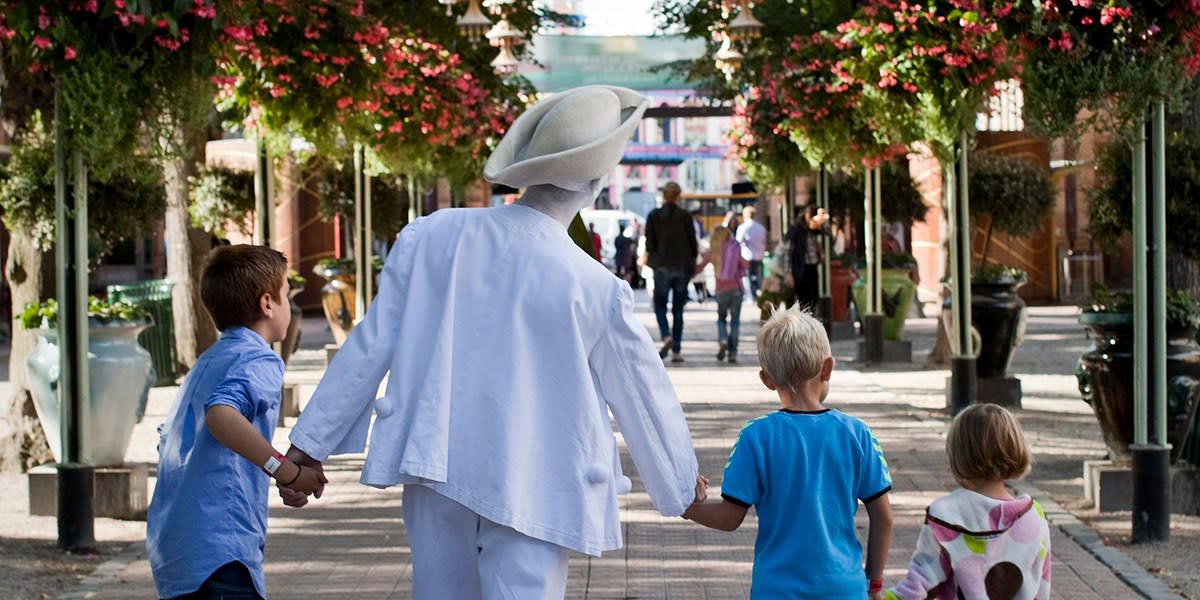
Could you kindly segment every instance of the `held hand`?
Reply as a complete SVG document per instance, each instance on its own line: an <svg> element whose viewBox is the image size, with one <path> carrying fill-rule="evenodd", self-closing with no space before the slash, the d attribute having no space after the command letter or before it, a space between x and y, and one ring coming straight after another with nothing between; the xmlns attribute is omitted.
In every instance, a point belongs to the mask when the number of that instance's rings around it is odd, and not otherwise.
<svg viewBox="0 0 1200 600"><path fill-rule="evenodd" d="M278 487L279 493L285 505L290 507L297 508L305 506L308 502L308 495L301 492L282 487Z"/></svg>
<svg viewBox="0 0 1200 600"><path fill-rule="evenodd" d="M710 481L702 475L698 475L695 491L695 496L692 504L701 504L705 502L707 498L707 489Z"/></svg>
<svg viewBox="0 0 1200 600"><path fill-rule="evenodd" d="M277 481L281 489L286 488L306 495L315 493L323 488L322 474L317 470L296 464L295 467L300 471L293 475L292 479L287 481L286 485Z"/></svg>
<svg viewBox="0 0 1200 600"><path fill-rule="evenodd" d="M322 463L312 458L306 453L294 445L289 447L285 457L298 465L304 466L308 470L315 471L320 484L315 491L311 492L317 498L321 498L323 493L324 485L328 480L323 471L323 467Z"/></svg>
<svg viewBox="0 0 1200 600"><path fill-rule="evenodd" d="M868 600L882 600L883 596L883 592L876 592L872 593L868 593Z"/></svg>

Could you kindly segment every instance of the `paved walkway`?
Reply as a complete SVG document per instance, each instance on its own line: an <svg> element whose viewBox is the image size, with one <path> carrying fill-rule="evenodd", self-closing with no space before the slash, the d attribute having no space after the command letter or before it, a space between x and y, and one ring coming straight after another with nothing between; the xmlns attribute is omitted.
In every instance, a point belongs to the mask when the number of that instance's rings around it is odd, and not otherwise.
<svg viewBox="0 0 1200 600"><path fill-rule="evenodd" d="M328 598L409 598L410 556L401 519L399 490L376 490L356 483L362 456L341 456L326 466L331 482L325 497L300 510L289 509L273 498L266 560L268 585L273 599ZM599 558L571 557L568 597L592 599L739 598L747 597L757 522L752 513L740 530L730 533L709 530L676 518L663 518L653 511L626 455L625 471L635 479L634 492L622 498L625 548ZM928 502L954 487L944 456L945 415L939 411L946 372L910 365L866 372L852 362L853 341L835 343L835 354L839 359L829 404L865 420L879 437L894 473L895 532L885 576L890 584L903 575ZM759 384L753 342L757 314L746 305L740 365L716 363L714 304L689 305L683 364L669 369L690 424L702 470L717 484L730 446L745 420L779 407L773 395ZM1071 397L1071 376L1055 372L1037 375L1038 364L1046 371L1044 352L1073 352L1072 344L1037 338L1073 321L1067 308L1037 311L1026 344L1031 375L1026 386L1026 407L1071 419L1086 418L1086 406ZM1053 598L1132 598L1140 596L1084 548L1054 527ZM144 552L135 544L99 576L69 596L124 600L155 597ZM153 461L153 424L160 422L170 395L158 393L135 437L130 460ZM303 352L289 370L288 380L301 384L302 396L308 397L324 366L318 351ZM932 344L933 320L909 321L919 362ZM1099 438L1083 441L1083 452L1103 453ZM648 327L654 321L641 294L640 316ZM276 447L286 448L286 428L276 433ZM860 533L865 534L865 512L860 510ZM1030 430L1035 445L1047 437ZM316 340L306 329L307 346Z"/></svg>

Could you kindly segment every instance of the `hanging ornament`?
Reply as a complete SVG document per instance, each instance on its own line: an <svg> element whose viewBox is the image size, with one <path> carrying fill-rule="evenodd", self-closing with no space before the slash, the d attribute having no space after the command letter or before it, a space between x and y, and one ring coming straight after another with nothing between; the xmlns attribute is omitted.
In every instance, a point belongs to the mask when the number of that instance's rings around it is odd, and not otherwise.
<svg viewBox="0 0 1200 600"><path fill-rule="evenodd" d="M457 23L460 33L473 43L478 42L481 38L491 27L492 23L480 9L478 0L470 0L467 10L462 16L458 18Z"/></svg>

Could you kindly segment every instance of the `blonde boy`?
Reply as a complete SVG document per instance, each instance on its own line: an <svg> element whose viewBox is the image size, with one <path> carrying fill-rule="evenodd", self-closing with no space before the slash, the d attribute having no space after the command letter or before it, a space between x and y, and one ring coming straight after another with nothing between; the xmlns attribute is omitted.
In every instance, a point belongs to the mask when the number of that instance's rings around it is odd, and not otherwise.
<svg viewBox="0 0 1200 600"><path fill-rule="evenodd" d="M763 384L778 395L782 409L747 422L732 450L725 469L721 502L693 504L682 516L712 528L733 531L741 525L751 505L755 507L759 520L751 592L751 598L813 597L828 598L879 598L882 587L882 575L891 535L892 519L889 498L891 478L879 444L867 426L856 418L823 406L834 364L828 339L822 325L808 313L796 307L776 311L760 330L757 342ZM855 534L854 519L859 500L865 504L870 522L865 570L862 548Z"/></svg>

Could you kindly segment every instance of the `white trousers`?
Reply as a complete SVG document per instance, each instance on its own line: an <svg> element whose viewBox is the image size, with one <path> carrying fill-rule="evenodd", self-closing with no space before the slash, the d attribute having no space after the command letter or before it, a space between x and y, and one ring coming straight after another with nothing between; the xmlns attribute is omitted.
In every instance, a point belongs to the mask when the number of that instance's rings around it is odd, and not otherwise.
<svg viewBox="0 0 1200 600"><path fill-rule="evenodd" d="M533 538L485 519L469 509L421 485L408 484L403 489L403 515L412 555L413 574L412 587L414 600L560 600L564 597L567 577L568 551L563 547Z"/></svg>

